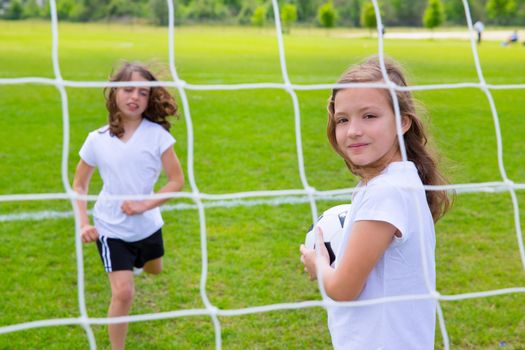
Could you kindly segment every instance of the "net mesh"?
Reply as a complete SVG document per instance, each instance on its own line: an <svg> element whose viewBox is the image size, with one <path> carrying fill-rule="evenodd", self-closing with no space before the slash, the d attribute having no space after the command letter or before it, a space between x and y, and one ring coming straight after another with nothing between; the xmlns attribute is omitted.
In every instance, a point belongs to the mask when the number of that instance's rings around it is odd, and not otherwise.
<svg viewBox="0 0 525 350"><path fill-rule="evenodd" d="M89 87L93 88L127 86L126 82L95 82L63 80L59 66L58 45L58 20L55 0L51 0L52 56L54 78L28 77L0 79L1 85L26 84L42 84L56 87L60 93L62 110L63 134L61 174L64 192L58 193L0 195L0 202L15 201L43 201L57 199L71 200L73 213L47 212L0 215L0 221L7 221L75 216L75 222L79 317L51 319L16 324L0 327L0 334L40 327L79 325L84 329L91 349L96 349L96 342L91 325L168 319L189 316L206 315L212 318L215 332L215 345L217 349L222 349L221 324L218 316L235 316L281 310L336 305L326 295L323 286L319 284L323 300L284 303L234 309L220 309L211 303L206 292L208 269L206 218L206 208L215 207L249 206L262 204L309 203L313 222L318 218L317 203L320 199L348 199L354 189L319 191L309 185L305 170L301 137L301 115L296 91L313 90L325 90L340 87L378 87L388 89L393 100L398 135L401 135L399 108L395 91L407 91L476 88L483 92L490 106L496 138L498 165L501 181L492 182L454 184L443 186L424 186L428 190L449 190L457 193L480 192L508 192L512 200L514 225L522 264L525 270L525 252L521 229L517 191L525 189L525 184L515 183L507 177L503 157L502 138L498 114L491 90L525 89L525 84L497 85L486 83L479 59L468 1L463 0L463 4L478 81L449 84L415 85L408 87L397 86L388 79L384 63L382 21L377 1L373 0L378 30L378 54L385 83L353 84L292 84L288 73L277 0L272 0L282 79L281 83L216 84L208 85L187 83L179 77L175 63L174 7L172 0L167 1L169 13L169 63L172 81L134 82L134 86L163 86L175 88L181 100L187 129L187 171L191 191L147 196L112 196L108 199L185 198L192 200L194 204L181 204L164 206L163 210L197 209L200 223L200 232L202 264L200 283L200 294L204 307L199 309L189 309L111 318L96 318L88 317L85 298L83 256L76 200L81 199L92 201L98 196L88 195L80 196L72 190L68 177L69 131L69 117L67 87ZM282 89L288 93L293 105L297 159L302 188L286 190L244 192L221 194L210 194L200 192L195 179L194 168L194 140L191 110L186 92L190 90L243 90L247 89ZM429 287L426 295L407 295L362 301L336 303L341 306L353 307L405 300L434 299L438 302L438 319L444 348L449 350L450 344L445 319L440 305L441 301L459 300L525 292L525 286L450 295L444 295ZM402 156L406 161L406 153L403 137L399 137ZM424 268L428 286L428 274Z"/></svg>

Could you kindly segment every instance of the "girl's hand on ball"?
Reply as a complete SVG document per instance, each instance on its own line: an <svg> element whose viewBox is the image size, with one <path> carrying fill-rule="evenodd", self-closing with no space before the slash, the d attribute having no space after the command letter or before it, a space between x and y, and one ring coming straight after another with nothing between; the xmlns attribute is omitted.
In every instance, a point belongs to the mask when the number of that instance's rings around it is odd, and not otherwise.
<svg viewBox="0 0 525 350"><path fill-rule="evenodd" d="M325 260L327 264L330 265L330 257L327 249L324 243L324 238L322 229L318 226L316 233L316 242L315 249L319 249L320 260L321 258L323 262L323 264Z"/></svg>
<svg viewBox="0 0 525 350"><path fill-rule="evenodd" d="M319 250L319 262L324 265L325 262L329 266L329 255L324 243L323 233L321 228L317 228L316 235L316 241L314 249L307 249L303 243L300 247L301 257L301 261L304 265L304 269L309 275L311 280L317 280L317 255L316 250Z"/></svg>
<svg viewBox="0 0 525 350"><path fill-rule="evenodd" d="M308 273L310 277L310 280L315 280L316 278L315 254L315 249L309 249L303 244L301 244L300 249L301 255L300 259L304 266L304 271Z"/></svg>

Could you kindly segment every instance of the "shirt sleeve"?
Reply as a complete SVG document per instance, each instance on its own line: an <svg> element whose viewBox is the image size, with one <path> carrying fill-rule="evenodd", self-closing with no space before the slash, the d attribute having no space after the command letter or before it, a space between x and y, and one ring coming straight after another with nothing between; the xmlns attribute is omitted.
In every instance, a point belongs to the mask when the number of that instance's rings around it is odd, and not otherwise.
<svg viewBox="0 0 525 350"><path fill-rule="evenodd" d="M167 131L163 130L160 137L159 142L159 155L161 156L168 148L173 146L174 145L176 141L174 137Z"/></svg>
<svg viewBox="0 0 525 350"><path fill-rule="evenodd" d="M363 202L356 214L355 221L362 221L366 220L387 222L397 228L402 234L401 241L406 240L408 233L408 219L407 204L405 199L401 190L391 185L382 184L381 186L370 186L364 196Z"/></svg>
<svg viewBox="0 0 525 350"><path fill-rule="evenodd" d="M79 152L81 159L89 165L93 167L97 166L96 158L93 141L93 135L91 132L86 139Z"/></svg>

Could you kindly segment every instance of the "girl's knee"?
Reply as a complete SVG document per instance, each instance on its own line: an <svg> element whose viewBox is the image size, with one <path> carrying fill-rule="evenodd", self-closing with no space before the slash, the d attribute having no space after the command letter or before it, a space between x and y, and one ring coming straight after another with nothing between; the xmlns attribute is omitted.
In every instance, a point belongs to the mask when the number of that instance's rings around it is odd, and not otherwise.
<svg viewBox="0 0 525 350"><path fill-rule="evenodd" d="M118 286L112 290L112 299L115 301L122 303L131 303L133 299L135 293L133 285L132 285L126 284L128 285L122 285Z"/></svg>

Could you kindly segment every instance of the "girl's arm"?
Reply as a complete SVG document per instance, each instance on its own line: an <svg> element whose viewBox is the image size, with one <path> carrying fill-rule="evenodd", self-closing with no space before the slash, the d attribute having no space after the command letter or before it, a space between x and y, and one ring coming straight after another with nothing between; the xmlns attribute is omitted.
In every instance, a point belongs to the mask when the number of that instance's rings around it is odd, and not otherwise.
<svg viewBox="0 0 525 350"><path fill-rule="evenodd" d="M80 160L77 166L73 183L73 190L79 194L84 195L88 193L89 185L92 175L94 171L94 167L90 166L84 160ZM87 243L98 239L98 233L94 226L90 225L89 217L87 211L87 202L84 200L77 200L77 204L79 209L81 236L82 242Z"/></svg>
<svg viewBox="0 0 525 350"><path fill-rule="evenodd" d="M324 287L326 292L329 297L337 301L348 301L356 299L362 291L369 274L382 256L392 241L397 230L394 226L389 223L381 221L356 221L353 226L351 234L343 257L336 270L330 267L328 255L324 246L322 238L322 232L318 233L318 240L321 244L316 243L316 247L321 247L321 257L320 261L316 261L316 252L301 246L302 260L312 279L317 277L316 263L318 263L322 273Z"/></svg>
<svg viewBox="0 0 525 350"><path fill-rule="evenodd" d="M179 161L173 148L169 147L161 156L162 165L169 181L156 193L162 193L177 192L181 190L184 184L184 175ZM139 201L124 201L121 207L124 213L128 215L133 215L140 214L146 211L154 208L169 200L169 198L163 198L161 199L155 199Z"/></svg>

